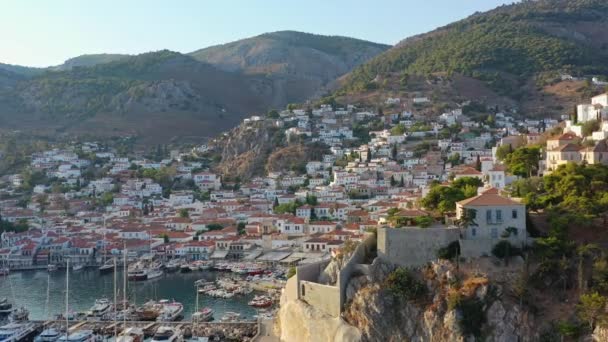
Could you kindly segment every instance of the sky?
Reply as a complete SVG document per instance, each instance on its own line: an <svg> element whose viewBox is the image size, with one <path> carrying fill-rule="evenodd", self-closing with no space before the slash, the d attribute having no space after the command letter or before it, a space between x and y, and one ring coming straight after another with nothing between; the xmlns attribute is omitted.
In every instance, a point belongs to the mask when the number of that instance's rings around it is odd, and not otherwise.
<svg viewBox="0 0 608 342"><path fill-rule="evenodd" d="M42 67L61 64L66 59L84 54L103 53L119 53L134 54L165 49L187 53L208 46L225 43L267 32L283 30L294 30L319 34L348 36L392 45L409 36L426 32L477 12L488 10L505 3L515 2L500 0L216 0L19 0L3 2L0 14L0 63Z"/></svg>

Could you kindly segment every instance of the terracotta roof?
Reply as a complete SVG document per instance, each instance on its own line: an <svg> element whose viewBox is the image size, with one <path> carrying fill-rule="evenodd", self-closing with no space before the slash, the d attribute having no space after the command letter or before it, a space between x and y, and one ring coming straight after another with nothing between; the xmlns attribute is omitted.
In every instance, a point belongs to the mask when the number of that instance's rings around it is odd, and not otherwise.
<svg viewBox="0 0 608 342"><path fill-rule="evenodd" d="M515 201L507 197L502 196L498 194L498 190L495 188L490 188L479 195L459 202L457 204L463 207L470 206L502 206L521 205L521 203Z"/></svg>

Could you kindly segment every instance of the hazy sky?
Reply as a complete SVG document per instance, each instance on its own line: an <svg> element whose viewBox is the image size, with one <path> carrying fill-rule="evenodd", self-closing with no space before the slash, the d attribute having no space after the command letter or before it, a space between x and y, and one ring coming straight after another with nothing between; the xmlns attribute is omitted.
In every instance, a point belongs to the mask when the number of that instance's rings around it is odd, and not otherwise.
<svg viewBox="0 0 608 342"><path fill-rule="evenodd" d="M32 66L56 65L71 57L94 53L125 53L134 54L154 50L167 49L187 53L206 46L224 43L268 32L282 30L293 30L324 34L349 36L389 44L393 44L406 37L427 31L465 17L475 12L491 9L501 4L515 2L500 0L217 0L35 0L16 0L3 2L0 14L0 62Z"/></svg>

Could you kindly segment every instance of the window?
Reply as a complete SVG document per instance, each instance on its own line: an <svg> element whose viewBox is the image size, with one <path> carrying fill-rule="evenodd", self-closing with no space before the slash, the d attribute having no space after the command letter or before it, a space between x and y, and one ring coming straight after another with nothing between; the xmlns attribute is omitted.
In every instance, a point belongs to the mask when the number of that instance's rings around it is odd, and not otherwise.
<svg viewBox="0 0 608 342"><path fill-rule="evenodd" d="M476 236L476 228L472 228L471 234L472 236Z"/></svg>
<svg viewBox="0 0 608 342"><path fill-rule="evenodd" d="M498 238L498 232L497 228L492 228L491 231L491 237L495 239L496 238Z"/></svg>
<svg viewBox="0 0 608 342"><path fill-rule="evenodd" d="M487 210L486 213L486 221L487 223L491 223L492 219L492 214L491 210Z"/></svg>
<svg viewBox="0 0 608 342"><path fill-rule="evenodd" d="M512 210L512 217L513 219L517 219L518 218L518 214L517 210Z"/></svg>
<svg viewBox="0 0 608 342"><path fill-rule="evenodd" d="M502 222L502 210L496 210L496 221L498 222Z"/></svg>
<svg viewBox="0 0 608 342"><path fill-rule="evenodd" d="M305 287L303 283L301 286L301 295L304 296L305 296Z"/></svg>

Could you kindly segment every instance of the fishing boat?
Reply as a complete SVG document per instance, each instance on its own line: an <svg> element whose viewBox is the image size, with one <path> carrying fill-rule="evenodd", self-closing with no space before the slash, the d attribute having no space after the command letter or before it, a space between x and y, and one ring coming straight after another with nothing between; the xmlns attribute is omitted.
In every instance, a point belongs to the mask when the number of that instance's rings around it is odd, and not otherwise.
<svg viewBox="0 0 608 342"><path fill-rule="evenodd" d="M114 272L114 259L109 259L111 260L106 261L103 265L99 267L99 270L100 274L106 274Z"/></svg>
<svg viewBox="0 0 608 342"><path fill-rule="evenodd" d="M35 333L37 329L37 324L29 322L11 322L0 327L0 341L5 342L12 342L23 341L27 340L32 337Z"/></svg>
<svg viewBox="0 0 608 342"><path fill-rule="evenodd" d="M164 322L175 321L179 319L183 311L183 304L178 302L177 302L164 299L159 301L159 305L161 306L160 313L156 320L160 322Z"/></svg>
<svg viewBox="0 0 608 342"><path fill-rule="evenodd" d="M136 310L135 314L138 320L145 321L155 321L160 314L161 305L155 301L149 301L144 303L140 308Z"/></svg>
<svg viewBox="0 0 608 342"><path fill-rule="evenodd" d="M140 328L134 327L130 327L126 329L117 337L116 342L143 342L144 340L144 333L142 329Z"/></svg>
<svg viewBox="0 0 608 342"><path fill-rule="evenodd" d="M212 320L214 311L210 307L206 307L192 314L192 321L197 322L207 322Z"/></svg>
<svg viewBox="0 0 608 342"><path fill-rule="evenodd" d="M62 335L60 331L56 329L52 328L48 328L48 329L43 330L41 334L37 336L34 340L34 342L54 342L58 340L61 336Z"/></svg>
<svg viewBox="0 0 608 342"><path fill-rule="evenodd" d="M73 264L72 271L79 271L84 269L85 267L85 265L83 264L75 264L74 266Z"/></svg>
<svg viewBox="0 0 608 342"><path fill-rule="evenodd" d="M0 298L0 315L6 315L10 314L13 310L13 305L6 298L2 298L1 300Z"/></svg>
<svg viewBox="0 0 608 342"><path fill-rule="evenodd" d="M58 266L54 264L50 264L47 266L47 270L50 272L53 272L58 270Z"/></svg>
<svg viewBox="0 0 608 342"><path fill-rule="evenodd" d="M253 307L260 308L266 308L271 306L273 302L271 298L266 296L256 296L247 304Z"/></svg>
<svg viewBox="0 0 608 342"><path fill-rule="evenodd" d="M151 342L181 342L183 339L181 331L175 328L168 326L160 326L157 330L152 339Z"/></svg>
<svg viewBox="0 0 608 342"><path fill-rule="evenodd" d="M223 317L222 315L221 321L224 322L238 322L240 318L241 314L240 313L232 312L226 312Z"/></svg>
<svg viewBox="0 0 608 342"><path fill-rule="evenodd" d="M57 340L60 342L96 342L99 340L98 339L95 335L92 330L80 330L70 334L66 337L67 336L63 335Z"/></svg>

